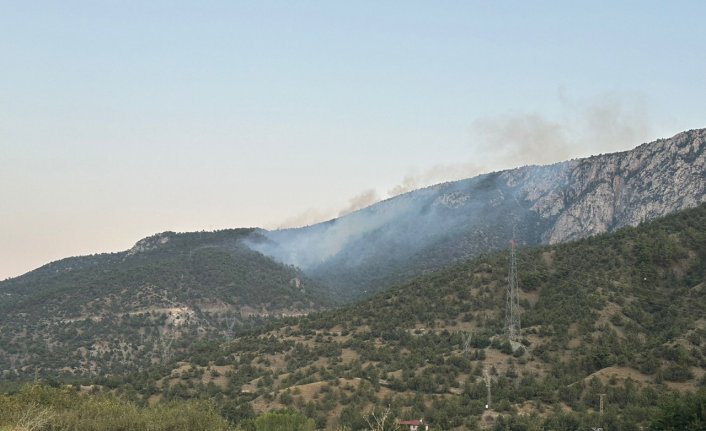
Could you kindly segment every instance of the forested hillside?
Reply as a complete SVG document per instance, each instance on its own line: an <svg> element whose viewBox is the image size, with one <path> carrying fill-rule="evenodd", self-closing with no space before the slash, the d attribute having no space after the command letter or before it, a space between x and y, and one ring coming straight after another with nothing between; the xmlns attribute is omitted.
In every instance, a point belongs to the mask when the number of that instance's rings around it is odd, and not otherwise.
<svg viewBox="0 0 706 431"><path fill-rule="evenodd" d="M446 428L472 425L483 415L486 393L484 373L490 374L493 411L484 414L520 412L548 413L558 405L586 415L582 420L591 421L602 392L607 394L608 413L605 419L624 425L643 422L658 394L667 389L694 389L703 383L706 347L706 301L703 289L706 263L706 206L656 222L564 245L520 250L519 260L524 346L514 352L503 338L507 253L495 254L422 277L343 311L327 313L239 341L222 352L238 352L239 362L245 351L253 351L247 374L236 367L230 381L252 385L261 392L252 403L256 407L299 402L302 407L328 413L338 404L339 420L345 421L371 402L394 405L402 417L424 416ZM465 337L470 337L469 349L464 353Z"/></svg>
<svg viewBox="0 0 706 431"><path fill-rule="evenodd" d="M280 315L295 315L319 309L327 302L319 287L294 268L280 264L242 244L242 239L257 237L251 228L223 231L179 234L168 232L144 239L126 252L65 259L47 265L20 277L0 282L0 364L3 380L26 379L36 375L66 378L78 376L120 374L138 371L168 360L194 341L232 335L269 317Z"/></svg>
<svg viewBox="0 0 706 431"><path fill-rule="evenodd" d="M482 427L559 430L601 425L608 429L637 429L676 412L677 405L669 393L695 391L705 385L706 353L706 205L639 226L566 244L536 248L520 248L518 255L522 314L522 345L513 347L504 336L505 291L509 254L502 252L485 256L426 275L346 308L290 319L220 343L201 343L174 359L175 365L129 376L95 380L107 391L109 387L139 402L196 399L214 399L222 416L236 423L273 409L292 408L315 420L318 428L344 426L354 429L367 429L360 413L389 406L395 418L423 418L440 429L471 429ZM490 385L490 408L485 410ZM598 411L603 397L604 413Z"/></svg>

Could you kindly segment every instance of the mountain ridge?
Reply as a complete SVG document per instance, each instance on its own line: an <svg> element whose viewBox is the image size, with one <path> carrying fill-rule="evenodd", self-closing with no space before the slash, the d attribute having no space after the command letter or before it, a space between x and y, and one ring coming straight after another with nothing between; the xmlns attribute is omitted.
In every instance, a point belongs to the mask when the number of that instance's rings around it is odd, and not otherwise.
<svg viewBox="0 0 706 431"><path fill-rule="evenodd" d="M480 175L472 178L439 184L394 197L342 217L307 227L261 232L272 242L255 244L253 248L280 261L297 266L344 298L357 298L388 284L396 282L455 261L504 247L514 235L519 242L529 245L550 244L581 238L660 217L681 209L693 207L706 200L706 129L695 129L638 146L632 150L599 155L542 166L527 166Z"/></svg>
<svg viewBox="0 0 706 431"><path fill-rule="evenodd" d="M165 349L178 339L187 340L234 335L243 329L276 315L295 315L308 313L330 305L320 287L295 268L278 263L242 244L243 238L256 236L252 229L234 229L222 231L179 234L166 232L140 240L132 249L123 252L65 259L45 265L23 276L0 282L0 369L13 371L5 377L13 378L30 373L70 376L92 374L109 374L125 370L139 370L165 358Z"/></svg>
<svg viewBox="0 0 706 431"><path fill-rule="evenodd" d="M512 188L518 188L522 199L534 203L530 208L544 218L559 215L566 205L565 199L584 198L586 194L574 188L569 188L572 171L577 170L577 176L590 177L581 182L592 182L592 186L598 189L601 198L607 195L618 195L627 199L639 197L622 194L621 175L634 175L636 166L652 172L663 170L664 166L658 166L662 161L646 166L639 166L640 161L648 156L631 157L624 163L604 159L614 159L650 151L652 156L659 153L654 147L671 147L659 151L673 155L691 156L692 172L678 171L677 184L670 188L661 183L660 196L669 193L680 197L681 201L666 209L646 208L644 213L630 214L626 220L614 221L623 212L611 210L607 214L593 213L599 222L598 226L586 222L576 227L569 219L581 218L576 213L581 211L573 209L557 222L556 228L541 237L541 243L551 244L583 237L663 216L670 212L695 206L706 200L706 157L705 153L706 129L692 129L677 134L670 138L663 138L637 146L633 149L567 160L545 165L528 165L491 172L460 180L439 183L391 197L343 216L306 226L271 230L260 228L246 228L226 229L213 232L223 232L246 229L253 231L253 237L249 239L252 248L285 263L306 269L316 265L306 259L301 260L273 250L266 245L287 234L308 231L319 231L338 227L342 222L365 213L382 213L388 219L394 219L395 214L405 209L404 201L414 198L435 197L434 201L426 205L442 206L451 209L462 207L473 198L463 186L472 183L494 182L499 178ZM140 239L128 250L62 258L48 263L25 273L5 280L12 280L37 271L63 265L70 261L78 263L83 258L139 252L144 246L155 247L150 241L171 235L192 234L206 235L211 232L178 232L166 231ZM604 164L617 179L612 189L606 194L605 185L596 182L609 183L608 178L598 178L595 160ZM679 185L694 179L699 180L687 190L676 190ZM531 188L522 185L530 178L538 180L537 187ZM594 198L590 203L581 202L583 211L601 199ZM334 240L339 247L347 238L338 237ZM563 195L556 192L563 188L568 188ZM691 154L685 154L684 149L687 145ZM621 203L620 199L605 199ZM647 176L646 181L655 180ZM584 213L591 214L590 209Z"/></svg>
<svg viewBox="0 0 706 431"><path fill-rule="evenodd" d="M287 231L305 238L299 257L306 258L307 246L326 253L328 262L306 272L263 255L257 247L280 247L282 240L256 228L186 233L163 232L140 240L128 251L55 261L23 276L0 282L0 369L4 385L39 378L95 385L94 390L116 391L141 402L212 397L223 416L234 422L271 409L297 408L322 427L342 425L364 430L359 412L376 405L391 405L397 416L425 417L447 430L531 419L547 423L567 419L551 409L570 411L578 428L605 419L612 428L633 429L654 411L657 393L698 389L706 384L706 328L704 294L706 282L706 204L680 211L703 200L706 130L697 130L622 153L492 173L420 190L309 229ZM516 349L502 338L507 258L503 251L512 237L517 237L524 347ZM326 294L351 287L368 299L327 312ZM490 375L495 405L489 412L483 408L486 391L485 375ZM597 414L598 395L605 394L609 407L604 419ZM323 279L340 282L332 287L321 285Z"/></svg>

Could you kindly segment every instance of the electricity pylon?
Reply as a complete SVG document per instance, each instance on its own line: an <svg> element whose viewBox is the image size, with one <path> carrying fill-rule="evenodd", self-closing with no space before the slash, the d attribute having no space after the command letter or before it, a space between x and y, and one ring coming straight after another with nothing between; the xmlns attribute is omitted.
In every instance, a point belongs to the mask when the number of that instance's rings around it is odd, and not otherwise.
<svg viewBox="0 0 706 431"><path fill-rule="evenodd" d="M506 306L505 323L508 339L511 341L520 342L520 332L521 328L520 319L519 297L516 262L515 252L516 244L514 238L511 242L510 269L508 283L506 291Z"/></svg>

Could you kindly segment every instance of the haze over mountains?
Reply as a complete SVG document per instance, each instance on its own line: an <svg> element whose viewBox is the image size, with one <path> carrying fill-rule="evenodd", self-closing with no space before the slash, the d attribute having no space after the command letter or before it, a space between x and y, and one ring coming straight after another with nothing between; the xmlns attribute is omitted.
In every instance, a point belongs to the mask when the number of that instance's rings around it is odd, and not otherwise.
<svg viewBox="0 0 706 431"><path fill-rule="evenodd" d="M391 431L417 427L431 431L706 431L706 139L705 30L706 2L409 2L339 1L59 2L0 2L1 77L0 106L0 431Z"/></svg>
<svg viewBox="0 0 706 431"><path fill-rule="evenodd" d="M330 221L302 228L269 231L262 229L214 233L177 234L169 232L160 235L163 241L141 240L132 251L125 252L128 257L145 244L150 244L151 255L162 249L190 255L201 254L205 247L232 255L236 249L241 257L246 245L284 264L296 267L318 283L321 290L340 300L352 300L433 269L480 254L505 248L513 237L522 245L552 244L577 239L653 219L706 201L706 128L680 133L671 138L644 144L632 150L567 161L545 166L527 166L436 185L404 194ZM46 289L68 270L107 272L102 265L120 265L127 262L118 254L73 258L56 262L22 276L0 283L0 290L28 282L28 290ZM239 297L240 305L267 310L266 297L280 288L263 286L255 303L245 303ZM227 242L211 242L215 238L229 238ZM85 288L78 280L73 288Z"/></svg>
<svg viewBox="0 0 706 431"><path fill-rule="evenodd" d="M361 412L389 405L395 418L423 418L437 430L502 429L535 429L576 430L602 425L607 429L638 430L671 411L661 406L676 392L694 391L706 385L706 326L704 322L706 270L706 204L638 226L559 245L521 248L518 252L522 322L521 346L514 348L504 336L504 308L508 266L507 252L493 253L433 271L354 304L306 316L287 317L233 336L207 325L209 315L180 310L134 313L77 319L31 319L2 321L0 360L4 386L40 375L56 387L60 382L73 382L80 392L118 394L141 405L163 406L159 401L210 400L200 411L214 412L239 425L258 414L292 408L316 422L316 429L369 430ZM34 385L15 396L26 402L38 397L40 403L51 403L55 393ZM141 246L173 241L159 235ZM698 422L702 417L680 415L682 422ZM598 399L605 401L605 413L599 413ZM702 429L697 426L655 429ZM65 394L81 397L63 386Z"/></svg>
<svg viewBox="0 0 706 431"><path fill-rule="evenodd" d="M541 166L528 166L416 190L328 222L302 228L273 231L246 229L184 233L165 232L141 240L125 252L62 259L0 284L0 374L8 384L38 377L94 384L146 401L215 397L222 416L234 421L293 404L323 427L344 424L361 430L359 411L383 401L408 415L425 415L446 428L472 426L483 412L484 373L493 373L500 412L518 408L547 416L546 410L561 403L588 423L597 419L590 410L597 395L604 392L624 410L615 410L615 425L645 421L640 409L655 408L649 391L695 389L706 384L706 332L704 328L703 293L706 256L703 231L706 196L706 129L688 131L623 152ZM507 256L503 252L511 238L518 239L524 348L516 350L502 338ZM373 296L361 302L326 312L341 302Z"/></svg>
<svg viewBox="0 0 706 431"><path fill-rule="evenodd" d="M505 248L513 236L523 245L551 244L577 239L653 219L706 201L706 128L680 133L671 138L644 144L632 150L567 161L547 166L528 166L437 185L395 197L334 220L302 228L262 232L269 242L251 242L252 247L282 262L295 265L331 289L334 294L345 299L358 297L431 269L486 252Z"/></svg>

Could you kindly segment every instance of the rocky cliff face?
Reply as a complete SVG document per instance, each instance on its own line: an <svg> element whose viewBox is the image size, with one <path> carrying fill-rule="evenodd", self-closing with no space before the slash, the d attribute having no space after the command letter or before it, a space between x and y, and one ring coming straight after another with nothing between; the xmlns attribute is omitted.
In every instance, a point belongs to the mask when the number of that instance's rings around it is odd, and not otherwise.
<svg viewBox="0 0 706 431"><path fill-rule="evenodd" d="M522 178L522 170L507 171L504 175L509 186L518 185L523 194L523 198L533 203L532 207L542 218L552 220L551 227L542 233L542 242L549 243L563 242L601 233L629 225L635 226L641 222L664 216L675 211L695 206L706 200L706 130L694 130L678 134L674 137L643 145L631 151L597 156L548 167L535 168L535 176Z"/></svg>
<svg viewBox="0 0 706 431"><path fill-rule="evenodd" d="M260 251L281 261L298 266L345 296L369 292L425 271L482 253L505 248L513 236L525 245L556 243L577 239L653 219L706 201L706 129L683 132L673 137L642 145L630 151L601 155L544 166L529 166L430 187L393 198L335 220L306 228L264 232L271 241L253 245Z"/></svg>

